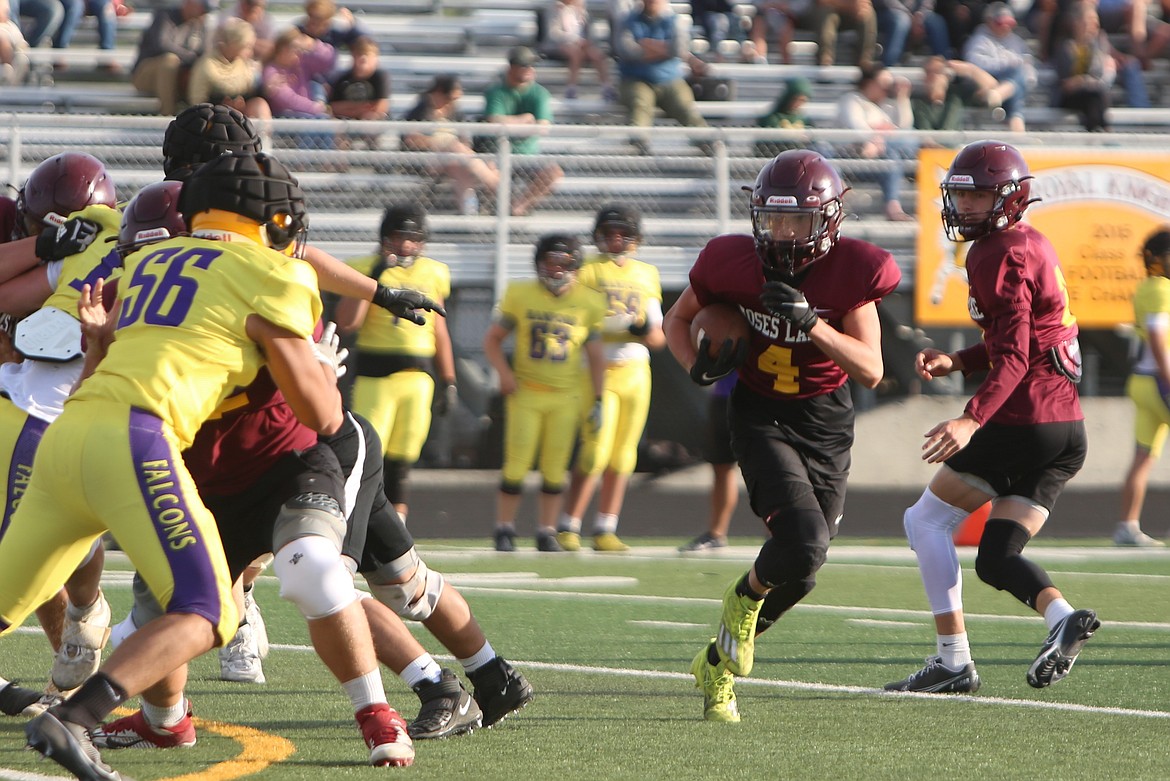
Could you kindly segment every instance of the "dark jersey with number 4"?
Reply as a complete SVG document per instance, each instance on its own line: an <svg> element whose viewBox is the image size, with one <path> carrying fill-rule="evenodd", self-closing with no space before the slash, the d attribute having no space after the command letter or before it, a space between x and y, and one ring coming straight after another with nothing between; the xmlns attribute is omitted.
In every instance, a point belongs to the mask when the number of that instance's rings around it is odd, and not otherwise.
<svg viewBox="0 0 1170 781"><path fill-rule="evenodd" d="M690 285L701 307L720 301L739 307L753 329L748 357L738 371L742 383L758 394L775 399L801 399L828 393L845 384L848 374L807 337L783 319L767 311L759 299L766 279L751 235L726 235L714 238L704 247L690 272ZM842 237L828 254L807 268L800 278L798 286L816 312L828 325L840 330L844 315L870 302L877 302L896 288L902 276L890 253L868 242Z"/></svg>
<svg viewBox="0 0 1170 781"><path fill-rule="evenodd" d="M958 353L967 372L989 369L989 373L965 409L980 425L989 422L1011 425L1074 421L1084 419L1075 385L1056 371L1048 355L1049 349L1078 335L1076 320L1069 308L1067 289L1055 249L1045 236L1031 226L1021 222L1010 229L996 231L973 242L965 262L970 290L969 305L970 315L983 332L983 341Z"/></svg>

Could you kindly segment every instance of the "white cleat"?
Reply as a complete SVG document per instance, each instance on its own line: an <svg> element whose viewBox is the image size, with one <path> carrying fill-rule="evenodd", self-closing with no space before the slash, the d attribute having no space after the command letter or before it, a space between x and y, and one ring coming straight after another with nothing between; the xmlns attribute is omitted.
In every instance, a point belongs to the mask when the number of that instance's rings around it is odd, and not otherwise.
<svg viewBox="0 0 1170 781"><path fill-rule="evenodd" d="M220 679L226 681L262 684L266 681L264 674L254 629L250 624L245 623L241 625L229 643L218 651L221 671Z"/></svg>

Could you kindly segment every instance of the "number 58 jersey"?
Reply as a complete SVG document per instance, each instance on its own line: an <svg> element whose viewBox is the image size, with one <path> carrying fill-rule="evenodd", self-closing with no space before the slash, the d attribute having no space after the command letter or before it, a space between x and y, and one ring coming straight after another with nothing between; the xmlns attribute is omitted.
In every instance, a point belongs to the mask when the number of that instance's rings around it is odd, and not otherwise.
<svg viewBox="0 0 1170 781"><path fill-rule="evenodd" d="M690 272L690 285L701 307L720 301L738 306L751 326L752 334L748 357L739 369L739 380L757 393L771 398L800 399L831 392L847 382L847 373L815 345L810 338L764 307L759 298L764 286L763 268L751 235L726 235L713 238L702 250ZM871 302L875 303L896 289L902 276L891 254L871 243L842 237L825 256L806 268L797 284L821 320L840 331L845 314Z"/></svg>
<svg viewBox="0 0 1170 781"><path fill-rule="evenodd" d="M246 319L254 314L309 340L322 309L314 270L305 262L249 242L179 238L146 247L128 258L119 285L120 309L115 340L93 375L85 380L72 398L120 401L156 415L171 425L183 449L190 445L198 428L229 394L251 383L265 360L258 345L247 336Z"/></svg>

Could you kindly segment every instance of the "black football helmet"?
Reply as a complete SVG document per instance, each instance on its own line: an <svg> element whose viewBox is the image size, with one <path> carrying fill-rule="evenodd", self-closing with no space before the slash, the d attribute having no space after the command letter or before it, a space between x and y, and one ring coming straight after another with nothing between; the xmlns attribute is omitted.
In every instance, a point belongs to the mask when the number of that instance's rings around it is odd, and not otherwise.
<svg viewBox="0 0 1170 781"><path fill-rule="evenodd" d="M196 169L184 183L179 198L179 210L190 227L199 213L214 209L233 213L254 221L261 226L267 246L282 252L295 244L295 253L299 258L308 229L308 217L304 195L297 181L283 164L267 153L231 152L215 158Z"/></svg>
<svg viewBox="0 0 1170 781"><path fill-rule="evenodd" d="M783 151L761 169L753 186L743 188L750 192L750 210L757 254L766 268L777 271L787 277L794 278L811 264L825 256L837 242L844 213L842 197L849 188L845 186L835 168L820 154L810 150L798 149Z"/></svg>
<svg viewBox="0 0 1170 781"><path fill-rule="evenodd" d="M602 207L597 213L592 235L595 244L601 252L610 255L622 255L631 251L633 247L641 242L641 216L636 208L623 204L609 204ZM620 249L614 249L618 244L617 236L621 236Z"/></svg>
<svg viewBox="0 0 1170 781"><path fill-rule="evenodd" d="M114 208L116 204L115 187L102 162L87 153L68 152L49 157L35 168L19 191L16 202L18 232L23 232L22 237L36 235L47 225L59 226L67 220L70 214L91 205L99 204Z"/></svg>
<svg viewBox="0 0 1170 781"><path fill-rule="evenodd" d="M1142 251L1143 261L1149 276L1160 275L1170 277L1170 225L1163 225L1149 235L1143 245Z"/></svg>
<svg viewBox="0 0 1170 781"><path fill-rule="evenodd" d="M178 181L164 181L148 185L139 191L123 209L118 241L116 248L120 256L124 259L140 247L179 236L188 234L187 224L179 211L179 200L182 183Z"/></svg>
<svg viewBox="0 0 1170 781"><path fill-rule="evenodd" d="M384 254L394 254L397 259L391 264L406 267L412 264L429 237L426 211L420 204L403 202L389 205L386 209L380 227L381 247ZM412 242L409 246L405 242Z"/></svg>
<svg viewBox="0 0 1170 781"><path fill-rule="evenodd" d="M203 103L191 106L179 113L166 129L162 146L164 175L167 179L184 180L200 165L226 152L261 152L260 136L248 118L237 110L221 104Z"/></svg>
<svg viewBox="0 0 1170 781"><path fill-rule="evenodd" d="M534 262L538 278L547 289L555 294L560 292L572 283L583 262L583 254L580 242L574 235L556 233L543 236L537 242L534 258Z"/></svg>
<svg viewBox="0 0 1170 781"><path fill-rule="evenodd" d="M1037 200L1030 197L1030 182L1033 178L1021 153L1013 146L997 141L982 141L968 144L956 156L941 184L943 206L942 218L949 240L960 242L974 240L995 231L1005 229L1020 221L1028 205ZM986 191L995 193L996 197L990 211L961 215L956 205L954 195L955 191Z"/></svg>

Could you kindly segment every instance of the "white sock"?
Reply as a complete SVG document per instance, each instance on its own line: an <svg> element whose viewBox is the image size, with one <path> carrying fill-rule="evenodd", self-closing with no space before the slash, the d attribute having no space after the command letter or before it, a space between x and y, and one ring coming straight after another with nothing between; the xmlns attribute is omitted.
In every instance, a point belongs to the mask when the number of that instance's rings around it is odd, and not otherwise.
<svg viewBox="0 0 1170 781"><path fill-rule="evenodd" d="M1059 598L1052 601L1046 609L1044 615L1044 620L1050 632L1053 629L1065 618L1074 612L1074 608L1063 598Z"/></svg>
<svg viewBox="0 0 1170 781"><path fill-rule="evenodd" d="M566 513L562 513L558 521L557 526L557 531L566 531L579 534L581 527L581 519L572 517Z"/></svg>
<svg viewBox="0 0 1170 781"><path fill-rule="evenodd" d="M967 632L953 635L938 635L937 640L937 650L944 666L951 670L959 670L972 661L971 652Z"/></svg>
<svg viewBox="0 0 1170 781"><path fill-rule="evenodd" d="M424 653L407 665L398 676L413 689L417 685L425 681L436 683L441 679L441 668L429 653Z"/></svg>
<svg viewBox="0 0 1170 781"><path fill-rule="evenodd" d="M350 699L355 712L374 704L387 704L383 683L377 668L359 677L343 683L342 688Z"/></svg>
<svg viewBox="0 0 1170 781"><path fill-rule="evenodd" d="M181 697L174 706L156 706L142 699L142 708L145 719L150 726L157 728L169 728L178 725L186 715L188 708L188 704L186 698Z"/></svg>
<svg viewBox="0 0 1170 781"><path fill-rule="evenodd" d="M77 622L81 622L95 612L98 605L101 599L101 594L99 590L98 598L93 601L90 605L81 607L75 606L67 595L67 604L66 613L69 618Z"/></svg>
<svg viewBox="0 0 1170 781"><path fill-rule="evenodd" d="M492 647L490 643L485 640L483 647L472 656L465 659L461 658L459 661L467 673L474 672L495 658L497 654Z"/></svg>
<svg viewBox="0 0 1170 781"><path fill-rule="evenodd" d="M597 535L605 533L615 533L618 526L618 514L598 513L595 518L593 525L593 534Z"/></svg>

